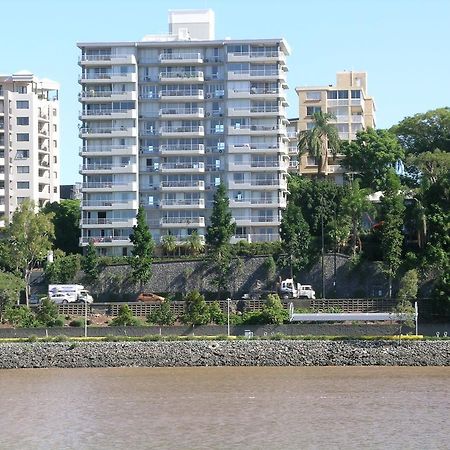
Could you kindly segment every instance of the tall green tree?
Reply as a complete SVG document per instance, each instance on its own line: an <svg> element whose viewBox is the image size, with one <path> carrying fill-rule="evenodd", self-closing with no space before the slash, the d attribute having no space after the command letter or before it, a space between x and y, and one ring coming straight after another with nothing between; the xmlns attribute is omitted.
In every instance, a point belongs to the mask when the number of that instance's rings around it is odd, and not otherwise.
<svg viewBox="0 0 450 450"><path fill-rule="evenodd" d="M23 280L11 273L0 271L0 321L3 319L5 311L10 307L19 303L20 293L25 287Z"/></svg>
<svg viewBox="0 0 450 450"><path fill-rule="evenodd" d="M351 237L352 241L351 246L352 255L355 256L358 251L362 251L362 244L360 236L362 229L363 214L372 212L374 208L368 197L370 190L368 189L361 189L359 185L359 180L355 180L354 182L347 186L342 202L342 211L345 216L348 217L351 223Z"/></svg>
<svg viewBox="0 0 450 450"><path fill-rule="evenodd" d="M162 325L173 325L176 319L170 307L170 300L166 298L161 304L159 308L155 308L147 317L147 321L149 324Z"/></svg>
<svg viewBox="0 0 450 450"><path fill-rule="evenodd" d="M450 107L440 108L423 113L416 114L413 116L407 117L398 124L392 127L391 131L396 134L401 144L408 154L413 154L417 155L426 152L432 152L437 149L439 149L444 152L450 152Z"/></svg>
<svg viewBox="0 0 450 450"><path fill-rule="evenodd" d="M402 253L403 237L402 231L405 206L404 205L404 197L401 191L401 186L400 181L396 174L391 170L386 176L385 181L385 189L381 198L381 212L382 216L381 239L381 245L383 257L382 267L389 281L389 297L392 297L392 282L396 275L402 261L401 257Z"/></svg>
<svg viewBox="0 0 450 450"><path fill-rule="evenodd" d="M185 244L188 251L191 255L195 256L199 254L203 251L204 247L204 242L201 236L195 231L193 233L189 235L187 239Z"/></svg>
<svg viewBox="0 0 450 450"><path fill-rule="evenodd" d="M5 234L5 244L6 254L10 266L14 272L21 274L25 284L26 299L27 305L29 304L30 282L32 272L46 257L52 246L52 241L54 237L54 226L52 222L52 214L47 214L41 211L36 214L34 203L26 199L13 214L11 223L6 227Z"/></svg>
<svg viewBox="0 0 450 450"><path fill-rule="evenodd" d="M229 206L229 199L224 185L220 184L215 192L212 211L210 219L210 224L207 228L205 239L210 250L214 253L219 254L223 251L224 247L228 245L231 238L235 232L236 226L232 219L232 215Z"/></svg>
<svg viewBox="0 0 450 450"><path fill-rule="evenodd" d="M154 247L154 242L146 221L146 215L143 206L140 206L136 217L137 222L133 229L130 239L133 244L132 256L130 260L130 264L132 269L132 276L134 280L140 284L140 289L142 290L144 284L149 281L152 275L152 267Z"/></svg>
<svg viewBox="0 0 450 450"><path fill-rule="evenodd" d="M54 253L54 262L46 264L44 273L48 283L59 283L64 284L73 283L74 279L81 267L81 259L79 254L73 254L65 255L61 250L56 250Z"/></svg>
<svg viewBox="0 0 450 450"><path fill-rule="evenodd" d="M282 246L287 258L284 262L285 265L289 264L291 268L291 275L293 275L293 271L299 271L308 264L310 255L310 245L311 237L309 231L309 227L303 217L300 207L289 201L287 207L284 211L280 228L280 234L282 241Z"/></svg>
<svg viewBox="0 0 450 450"><path fill-rule="evenodd" d="M198 325L205 325L209 323L211 318L209 308L205 300L204 296L197 291L193 291L187 295L185 299L186 305L185 313L182 318L182 321L187 324Z"/></svg>
<svg viewBox="0 0 450 450"><path fill-rule="evenodd" d="M67 254L80 253L79 241L80 235L80 230L79 226L80 218L80 200L64 199L59 202L61 203L55 202L46 205L43 209L44 213L53 213L53 221L55 232L55 237L54 246Z"/></svg>
<svg viewBox="0 0 450 450"><path fill-rule="evenodd" d="M354 174L355 178L359 178L362 187L369 187L375 191L384 190L387 175L395 165L397 161L404 159L404 151L395 135L385 130L375 130L370 128L366 130L358 132L356 140L349 143L343 143L342 150L345 156L342 162L344 167Z"/></svg>
<svg viewBox="0 0 450 450"><path fill-rule="evenodd" d="M96 251L94 243L90 241L87 247L86 253L81 260L81 266L89 283L94 283L99 278L100 270L100 263L99 258Z"/></svg>
<svg viewBox="0 0 450 450"><path fill-rule="evenodd" d="M307 152L310 156L315 158L318 162L318 173L324 176L327 174L328 166L328 160L330 152L334 156L339 152L340 144L339 134L335 125L329 122L336 117L329 113L318 112L313 114L313 129L300 131L298 135L298 147L300 154Z"/></svg>

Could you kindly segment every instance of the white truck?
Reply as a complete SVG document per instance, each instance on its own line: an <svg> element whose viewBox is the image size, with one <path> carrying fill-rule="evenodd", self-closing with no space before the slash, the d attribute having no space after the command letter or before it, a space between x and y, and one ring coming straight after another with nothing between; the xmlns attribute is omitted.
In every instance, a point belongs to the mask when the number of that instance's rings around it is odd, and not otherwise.
<svg viewBox="0 0 450 450"><path fill-rule="evenodd" d="M302 285L299 283L295 283L293 279L286 279L281 281L280 288L280 293L282 297L286 299L289 298L302 298L315 299L315 291L313 290L311 285Z"/></svg>
<svg viewBox="0 0 450 450"><path fill-rule="evenodd" d="M69 303L76 302L93 303L93 298L88 291L82 285L74 284L50 284L48 287L48 296L50 300L54 300L56 304L57 303Z"/></svg>

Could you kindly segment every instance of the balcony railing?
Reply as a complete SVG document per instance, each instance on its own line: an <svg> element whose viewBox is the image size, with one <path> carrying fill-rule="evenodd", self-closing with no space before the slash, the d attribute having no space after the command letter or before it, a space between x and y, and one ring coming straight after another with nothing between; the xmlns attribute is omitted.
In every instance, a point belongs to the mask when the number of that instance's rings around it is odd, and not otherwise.
<svg viewBox="0 0 450 450"><path fill-rule="evenodd" d="M80 111L80 115L93 116L109 115L116 114L125 114L136 110L132 109L115 109L112 108L108 109L91 109L83 111Z"/></svg>
<svg viewBox="0 0 450 450"><path fill-rule="evenodd" d="M160 145L159 150L163 152L168 151L168 152L173 151L171 152L190 151L195 151L204 152L204 144L168 144L164 145Z"/></svg>
<svg viewBox="0 0 450 450"><path fill-rule="evenodd" d="M162 61L176 61L181 60L179 61L188 60L201 60L203 56L199 53L161 53L159 56L159 60Z"/></svg>
<svg viewBox="0 0 450 450"><path fill-rule="evenodd" d="M278 161L252 161L251 163L251 167L254 168L279 168L281 167L281 163Z"/></svg>
<svg viewBox="0 0 450 450"><path fill-rule="evenodd" d="M163 96L172 97L203 97L203 90L199 89L188 89L184 90L161 90L159 94L160 97L165 97Z"/></svg>
<svg viewBox="0 0 450 450"><path fill-rule="evenodd" d="M115 132L124 132L129 130L129 128L128 127L120 126L121 127L116 127L90 128L84 127L80 128L80 132L86 134L109 134Z"/></svg>
<svg viewBox="0 0 450 450"><path fill-rule="evenodd" d="M83 189L103 188L108 189L106 188L127 187L129 183L118 182L86 182L81 184Z"/></svg>
<svg viewBox="0 0 450 450"><path fill-rule="evenodd" d="M129 167L132 165L130 164L97 164L93 163L95 164L84 164L80 166L80 170L111 170L121 168Z"/></svg>
<svg viewBox="0 0 450 450"><path fill-rule="evenodd" d="M161 108L159 112L160 116L169 115L194 115L203 116L204 112L204 108Z"/></svg>
<svg viewBox="0 0 450 450"><path fill-rule="evenodd" d="M204 75L202 71L182 71L178 72L161 72L159 75L160 79L178 79L176 80L183 79L193 79L200 78L202 79Z"/></svg>
<svg viewBox="0 0 450 450"><path fill-rule="evenodd" d="M168 169L198 169L202 170L205 167L203 162L177 162L173 163L161 163L159 167L163 170Z"/></svg>
<svg viewBox="0 0 450 450"><path fill-rule="evenodd" d="M281 181L277 179L263 179L259 180L252 180L251 182L251 186L276 186L281 185Z"/></svg>
<svg viewBox="0 0 450 450"><path fill-rule="evenodd" d="M201 134L204 133L204 127L202 126L182 126L178 127L162 127L158 130L161 134L166 133L172 134L183 133L197 133Z"/></svg>
<svg viewBox="0 0 450 450"><path fill-rule="evenodd" d="M203 226L204 224L204 217L163 217L160 221L161 224L181 224L194 225Z"/></svg>
<svg viewBox="0 0 450 450"><path fill-rule="evenodd" d="M160 185L162 189L163 188L181 188L185 187L187 188L196 187L200 187L198 188L204 187L204 181L200 180L191 181L185 180L187 181L162 181Z"/></svg>
<svg viewBox="0 0 450 450"><path fill-rule="evenodd" d="M162 199L160 203L161 206L191 206L204 207L204 199Z"/></svg>

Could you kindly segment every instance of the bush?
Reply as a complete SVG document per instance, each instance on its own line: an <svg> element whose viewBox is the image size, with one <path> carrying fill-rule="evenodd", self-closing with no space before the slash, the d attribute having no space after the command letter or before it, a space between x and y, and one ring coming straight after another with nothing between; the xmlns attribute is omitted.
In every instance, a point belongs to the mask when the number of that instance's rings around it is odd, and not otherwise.
<svg viewBox="0 0 450 450"><path fill-rule="evenodd" d="M118 316L114 318L111 322L112 327L113 326L137 326L141 325L141 323L139 319L133 316L133 314L129 306L127 305L122 305L119 310L119 312Z"/></svg>
<svg viewBox="0 0 450 450"><path fill-rule="evenodd" d="M60 318L58 311L58 307L48 298L44 298L41 303L40 307L36 315L36 319L40 326L50 327L57 326L64 326L64 320Z"/></svg>
<svg viewBox="0 0 450 450"><path fill-rule="evenodd" d="M9 307L6 309L5 316L6 320L15 327L24 328L30 328L35 327L39 325L34 314L31 309L25 306L20 306L18 307Z"/></svg>
<svg viewBox="0 0 450 450"><path fill-rule="evenodd" d="M187 295L185 302L186 302L186 308L185 313L182 317L183 323L195 325L207 325L210 321L210 314L208 306L203 295L202 295L197 291L193 291Z"/></svg>
<svg viewBox="0 0 450 450"><path fill-rule="evenodd" d="M209 309L210 321L218 325L226 324L227 320L227 319L221 308L219 302L215 301L213 303L209 305Z"/></svg>
<svg viewBox="0 0 450 450"><path fill-rule="evenodd" d="M175 321L175 317L171 310L170 305L170 300L166 300L161 303L160 307L152 311L147 317L147 321L149 324L164 325L173 325Z"/></svg>
<svg viewBox="0 0 450 450"><path fill-rule="evenodd" d="M84 319L73 319L69 324L70 327L83 327L84 325Z"/></svg>

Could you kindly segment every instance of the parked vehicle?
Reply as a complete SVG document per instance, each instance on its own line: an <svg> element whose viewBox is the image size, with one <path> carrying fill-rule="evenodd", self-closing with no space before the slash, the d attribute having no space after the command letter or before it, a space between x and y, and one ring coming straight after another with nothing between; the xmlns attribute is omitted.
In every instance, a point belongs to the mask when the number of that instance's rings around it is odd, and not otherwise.
<svg viewBox="0 0 450 450"><path fill-rule="evenodd" d="M280 293L282 297L286 299L289 298L302 298L315 299L315 291L313 290L311 285L302 285L299 283L295 283L293 279L286 279L281 281L280 288Z"/></svg>
<svg viewBox="0 0 450 450"><path fill-rule="evenodd" d="M75 302L74 297L62 292L57 292L49 295L49 299L55 303L56 304L65 304L73 302Z"/></svg>
<svg viewBox="0 0 450 450"><path fill-rule="evenodd" d="M82 285L74 284L50 284L48 287L48 295L51 300L58 294L64 294L68 301L63 303L77 302L93 303L93 298L88 291ZM55 298L63 299L63 297L59 296Z"/></svg>
<svg viewBox="0 0 450 450"><path fill-rule="evenodd" d="M137 298L136 301L141 302L164 302L165 300L165 298L152 293L140 293Z"/></svg>

